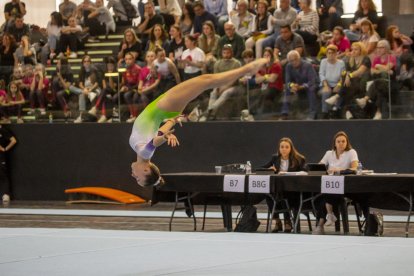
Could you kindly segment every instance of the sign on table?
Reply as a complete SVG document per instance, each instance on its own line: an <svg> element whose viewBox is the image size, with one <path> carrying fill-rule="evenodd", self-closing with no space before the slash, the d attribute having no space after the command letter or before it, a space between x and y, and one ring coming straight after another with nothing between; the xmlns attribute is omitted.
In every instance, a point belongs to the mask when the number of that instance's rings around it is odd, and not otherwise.
<svg viewBox="0 0 414 276"><path fill-rule="evenodd" d="M332 176L326 175L321 177L321 193L332 194L344 194L344 176Z"/></svg>
<svg viewBox="0 0 414 276"><path fill-rule="evenodd" d="M260 193L269 194L270 192L270 175L249 175L249 179L248 183L249 183L248 187L249 193Z"/></svg>
<svg viewBox="0 0 414 276"><path fill-rule="evenodd" d="M244 193L245 185L245 175L225 175L224 178L223 187L223 191L226 192L231 192Z"/></svg>

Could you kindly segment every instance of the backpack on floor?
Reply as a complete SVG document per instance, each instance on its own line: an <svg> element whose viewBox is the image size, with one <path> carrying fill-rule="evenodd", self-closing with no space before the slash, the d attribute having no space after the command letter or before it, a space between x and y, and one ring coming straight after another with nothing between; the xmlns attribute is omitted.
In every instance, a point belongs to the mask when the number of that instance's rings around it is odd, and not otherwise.
<svg viewBox="0 0 414 276"><path fill-rule="evenodd" d="M249 205L247 205L243 207L242 208L237 216L236 221L236 226L234 230L234 232L256 232L260 224L260 222L257 218L257 210L255 206Z"/></svg>
<svg viewBox="0 0 414 276"><path fill-rule="evenodd" d="M131 3L131 0L121 0L121 3L124 8L126 12L126 15L128 18L129 19L137 18L139 16L137 8Z"/></svg>

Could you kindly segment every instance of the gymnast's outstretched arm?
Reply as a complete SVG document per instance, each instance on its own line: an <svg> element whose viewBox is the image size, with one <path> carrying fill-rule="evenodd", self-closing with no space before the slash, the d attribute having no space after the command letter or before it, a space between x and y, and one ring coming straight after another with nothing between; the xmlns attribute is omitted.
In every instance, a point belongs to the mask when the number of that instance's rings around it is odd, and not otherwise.
<svg viewBox="0 0 414 276"><path fill-rule="evenodd" d="M157 107L165 111L172 112L182 112L187 104L208 89L215 88L235 81L241 77L247 75L253 75L263 67L269 60L262 58L233 70L216 74L207 74L196 77L181 83L168 90L162 99L157 103Z"/></svg>

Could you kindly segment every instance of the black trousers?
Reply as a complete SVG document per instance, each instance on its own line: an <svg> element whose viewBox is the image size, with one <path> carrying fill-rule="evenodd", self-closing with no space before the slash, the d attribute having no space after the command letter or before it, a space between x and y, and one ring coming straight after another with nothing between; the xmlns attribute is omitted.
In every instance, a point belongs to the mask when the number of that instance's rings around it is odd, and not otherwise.
<svg viewBox="0 0 414 276"><path fill-rule="evenodd" d="M4 194L6 194L10 195L11 191L11 187L7 168L6 157L4 154L5 153L0 153L0 189L1 193L0 196Z"/></svg>

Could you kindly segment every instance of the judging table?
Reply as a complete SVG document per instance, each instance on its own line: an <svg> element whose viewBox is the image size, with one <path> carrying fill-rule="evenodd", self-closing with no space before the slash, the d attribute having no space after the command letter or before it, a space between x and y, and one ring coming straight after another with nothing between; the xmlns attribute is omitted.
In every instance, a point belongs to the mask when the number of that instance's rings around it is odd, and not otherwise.
<svg viewBox="0 0 414 276"><path fill-rule="evenodd" d="M288 192L294 192L299 193L300 201L299 209L296 216L295 230L299 219L299 215L304 202L312 200L321 193L321 182L322 176L306 175L283 175L256 173L247 175L243 174L237 176L244 179L242 192L226 192L224 186L226 176L238 174L222 174L199 172L184 172L182 173L170 173L162 175L165 181L164 185L154 191L157 201L173 201L175 204L170 222L171 223L179 201L186 200L192 209L191 204L201 204L205 205L212 204L222 205L224 222L229 230L231 229L231 205L236 205L257 204L268 196L273 196L279 193ZM406 235L408 235L408 230L413 204L414 180L414 174L374 174L370 175L347 175L343 177L344 181L344 195L351 194L367 194L367 200L370 207L394 210L402 210L407 211ZM249 177L261 176L268 177L268 187L266 192L260 193L253 193L249 191ZM305 194L312 194L312 196L305 198ZM393 198L389 195L395 195Z"/></svg>

